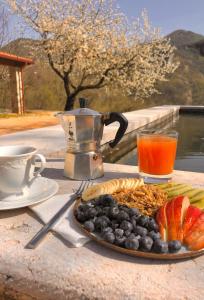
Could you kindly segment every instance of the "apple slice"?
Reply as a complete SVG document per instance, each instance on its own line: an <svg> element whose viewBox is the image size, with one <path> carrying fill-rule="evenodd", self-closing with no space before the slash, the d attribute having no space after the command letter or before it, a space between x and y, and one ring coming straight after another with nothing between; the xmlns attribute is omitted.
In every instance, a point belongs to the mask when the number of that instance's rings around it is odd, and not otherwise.
<svg viewBox="0 0 204 300"><path fill-rule="evenodd" d="M165 203L162 207L161 206L157 212L156 216L156 220L159 226L159 230L161 235L161 239L165 241L167 241L167 235L168 237L167 230L167 224L166 211L166 207L167 203Z"/></svg>
<svg viewBox="0 0 204 300"><path fill-rule="evenodd" d="M175 240L179 240L179 241L183 242L183 225L187 210L190 205L190 202L188 197L186 196L182 196L182 195L173 199L173 224L169 225L173 227L172 231L172 235L171 238Z"/></svg>
<svg viewBox="0 0 204 300"><path fill-rule="evenodd" d="M176 230L174 219L174 199L170 201L166 204L166 212L167 224L168 232L167 239L168 241L175 240L176 240L177 235Z"/></svg>
<svg viewBox="0 0 204 300"><path fill-rule="evenodd" d="M187 210L186 213L185 219L184 220L183 229L183 233L184 237L188 234L188 230L189 231L191 227L197 219L202 212L200 209L194 206L190 205Z"/></svg>
<svg viewBox="0 0 204 300"><path fill-rule="evenodd" d="M199 250L203 248L204 248L204 212L202 212L194 223L191 227L188 233L185 237L184 239L184 243L187 245L190 250Z"/></svg>

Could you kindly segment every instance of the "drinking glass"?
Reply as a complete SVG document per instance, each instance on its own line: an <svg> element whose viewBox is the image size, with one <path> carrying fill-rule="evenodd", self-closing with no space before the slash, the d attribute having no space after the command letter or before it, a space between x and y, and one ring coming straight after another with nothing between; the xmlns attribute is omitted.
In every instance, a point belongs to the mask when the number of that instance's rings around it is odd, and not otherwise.
<svg viewBox="0 0 204 300"><path fill-rule="evenodd" d="M153 129L149 130L143 130L138 132L137 137L137 147L138 159L139 173L146 183L156 183L169 181L171 180L173 171L176 154L178 135L177 131L159 131Z"/></svg>

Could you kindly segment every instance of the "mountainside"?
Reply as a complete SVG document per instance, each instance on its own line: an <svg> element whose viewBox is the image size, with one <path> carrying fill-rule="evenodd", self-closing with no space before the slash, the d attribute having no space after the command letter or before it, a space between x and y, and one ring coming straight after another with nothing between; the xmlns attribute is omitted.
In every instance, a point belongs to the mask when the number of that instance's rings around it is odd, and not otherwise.
<svg viewBox="0 0 204 300"><path fill-rule="evenodd" d="M175 58L179 60L180 64L178 68L175 73L170 76L168 81L157 84L161 94L159 95L154 95L151 99L154 103L165 104L185 104L204 105L204 53L201 51L204 47L204 36L188 31L182 30L178 30L167 36L170 38L171 42L176 48Z"/></svg>
<svg viewBox="0 0 204 300"><path fill-rule="evenodd" d="M173 32L166 37L171 39L171 43L177 47L178 48L182 48L182 46L183 46L195 43L203 39L204 39L204 36L199 34L194 33L194 32L182 30L177 30Z"/></svg>
<svg viewBox="0 0 204 300"><path fill-rule="evenodd" d="M175 59L180 61L180 65L176 72L170 76L166 82L158 83L158 88L161 94L152 96L148 99L144 100L144 103L136 102L129 98L125 97L121 97L120 93L111 91L105 93L103 90L89 91L85 94L90 100L90 104L92 108L103 111L112 110L118 110L122 111L133 110L143 106L166 104L193 104L204 105L204 36L190 31L178 30L167 36L176 48ZM1 50L22 56L34 58L35 64L25 68L24 74L25 86L25 96L27 108L63 110L65 99L65 95L62 82L54 73L49 66L42 50L39 45L38 41L30 39L19 39L12 42ZM5 83L0 85L1 92L0 97L0 107L8 106L9 90Z"/></svg>

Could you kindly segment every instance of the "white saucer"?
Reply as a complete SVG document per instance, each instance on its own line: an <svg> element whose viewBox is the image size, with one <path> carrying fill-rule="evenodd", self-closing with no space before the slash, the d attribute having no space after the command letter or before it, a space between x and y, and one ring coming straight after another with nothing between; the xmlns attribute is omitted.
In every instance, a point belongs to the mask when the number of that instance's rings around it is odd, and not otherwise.
<svg viewBox="0 0 204 300"><path fill-rule="evenodd" d="M24 195L10 195L6 198L0 199L0 210L7 210L20 208L29 206L35 204L39 203L46 200L56 194L58 190L58 185L56 181L43 177L37 177L33 182L29 189L29 190L28 194Z"/></svg>

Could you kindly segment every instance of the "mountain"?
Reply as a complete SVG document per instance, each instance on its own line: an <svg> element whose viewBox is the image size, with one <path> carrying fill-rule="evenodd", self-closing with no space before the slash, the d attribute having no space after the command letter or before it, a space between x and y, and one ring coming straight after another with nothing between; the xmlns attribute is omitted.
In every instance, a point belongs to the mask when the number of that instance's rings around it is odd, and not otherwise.
<svg viewBox="0 0 204 300"><path fill-rule="evenodd" d="M199 34L194 33L190 31L178 30L173 32L167 36L170 40L172 45L176 46L175 59L180 61L180 65L174 73L169 76L168 81L157 84L161 94L159 95L155 95L151 97L151 102L155 103L164 104L171 104L204 105L204 36Z"/></svg>
<svg viewBox="0 0 204 300"><path fill-rule="evenodd" d="M9 43L3 47L2 48L1 50L4 51L20 56L32 58L37 58L37 52L41 50L40 49L39 41L37 40L25 38L21 38L14 40Z"/></svg>
<svg viewBox="0 0 204 300"><path fill-rule="evenodd" d="M203 39L204 39L204 36L199 34L197 34L191 31L181 30L177 30L166 36L168 38L170 38L172 44L178 48L181 48L186 46L197 42Z"/></svg>
<svg viewBox="0 0 204 300"><path fill-rule="evenodd" d="M180 65L174 74L169 75L168 81L158 83L157 87L161 94L156 94L142 102L136 102L127 97L121 96L121 94L115 91L104 92L103 90L88 91L83 95L89 97L91 107L100 111L115 110L126 111L154 105L171 104L185 104L204 105L204 36L190 31L182 30L177 30L166 36L176 48L175 55L175 59L180 61ZM62 110L66 99L61 80L57 77L51 69L41 48L37 40L27 39L18 39L13 41L1 49L17 55L34 58L35 64L25 68L24 72L25 90L26 108ZM4 85L3 90L0 94L0 107L8 106L9 92L9 86ZM2 87L0 86L1 92Z"/></svg>

